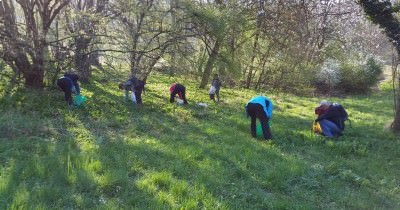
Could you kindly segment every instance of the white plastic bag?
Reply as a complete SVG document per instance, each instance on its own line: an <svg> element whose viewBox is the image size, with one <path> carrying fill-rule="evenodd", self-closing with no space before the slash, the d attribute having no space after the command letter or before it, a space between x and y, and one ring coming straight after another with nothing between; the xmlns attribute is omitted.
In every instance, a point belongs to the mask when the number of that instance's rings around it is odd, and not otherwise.
<svg viewBox="0 0 400 210"><path fill-rule="evenodd" d="M184 104L184 100L183 100L179 98L177 100L177 104L179 105L183 105Z"/></svg>
<svg viewBox="0 0 400 210"><path fill-rule="evenodd" d="M213 86L211 86L209 92L209 94L215 94L216 92L216 88Z"/></svg>
<svg viewBox="0 0 400 210"><path fill-rule="evenodd" d="M138 102L136 101L136 97L134 92L132 92L131 99L134 103Z"/></svg>
<svg viewBox="0 0 400 210"><path fill-rule="evenodd" d="M208 104L206 103L197 103L198 106L206 108L208 107Z"/></svg>

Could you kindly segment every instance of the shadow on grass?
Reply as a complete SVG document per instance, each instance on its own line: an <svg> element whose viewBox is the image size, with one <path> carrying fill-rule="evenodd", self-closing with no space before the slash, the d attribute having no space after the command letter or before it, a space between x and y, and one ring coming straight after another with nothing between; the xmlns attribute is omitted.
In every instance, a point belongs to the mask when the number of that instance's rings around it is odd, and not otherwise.
<svg viewBox="0 0 400 210"><path fill-rule="evenodd" d="M124 132L111 134L101 129L96 130L96 123L100 123L89 118L96 118L99 113L88 111L87 115L78 114L80 120L87 129L92 132L91 136L99 136L107 141L102 141L97 152L103 165L111 166L115 170L129 171L126 178L120 177L124 181L111 184L108 191L113 192L118 188L123 195L133 191L129 188L120 187L127 186L127 180L134 182L145 178L150 174L166 172L177 179L182 181L189 186L194 185L206 189L207 194L212 195L213 204L198 204L197 208L202 206L215 207L216 203L220 202L225 206L232 208L245 206L242 199L255 201L259 199L263 201L268 192L277 185L278 176L272 172L261 174L256 181L246 167L238 165L237 161L242 161L244 165L250 165L252 170L258 166L242 159L241 155L243 151L239 150L232 154L226 151L227 147L236 150L235 145L238 140L220 138L224 133L213 129L221 126L217 116L206 114L198 114L204 110L193 105L178 108L173 104L161 104L157 101L151 100L139 111L129 112L130 107L122 104L111 104L121 109L119 113L104 109L99 118L106 118L108 122L119 118L121 113L125 113L124 117L133 121L126 120L119 129ZM256 186L264 179L266 174L272 174L269 182L261 189L256 188L253 194L238 195L238 200L230 198L230 202L222 202L221 197L229 197L232 192L240 193L243 187L253 191L249 186ZM258 151L258 155L269 156L273 159L281 161L288 161L276 152L255 148L262 142L250 141L243 144L244 148L252 147L254 151L245 151L251 153ZM110 102L104 100L118 101L119 97L101 89L96 88L89 90L102 97L92 98L99 107ZM157 196L162 191L169 192L173 190L165 187L159 190L153 191L151 195L146 195L145 197ZM203 127L199 126L208 121L214 121L210 125ZM116 157L109 159L110 149ZM263 163L265 167L271 166L271 161ZM131 166L126 163L134 163L143 167ZM221 141L216 147L209 144L216 144L215 140ZM202 130L211 128L210 134ZM192 198L186 200L196 199L201 201L205 198ZM210 161L206 167L201 164ZM139 169L129 170L130 166ZM223 132L232 132L229 128ZM195 150L197 154L188 154ZM231 122L232 127L235 127L235 122ZM132 139L125 139L131 134ZM247 135L240 134L244 139ZM112 193L106 195L112 198ZM171 114L163 109L170 110ZM90 109L90 104L86 109Z"/></svg>
<svg viewBox="0 0 400 210"><path fill-rule="evenodd" d="M241 115L232 114L243 108L229 105L220 109L217 114L211 114L191 104L185 107L180 107L151 99L141 112L133 113L130 117L133 121L127 124L131 128L127 133L134 132L143 139L152 139L153 145L148 147L148 151L142 154L145 158L139 158L143 164L153 166L153 168L145 170L144 174L161 173L166 171L174 177L196 186L202 186L211 194L215 201L222 197L228 200L222 204L230 208L247 207L248 203L258 203L250 206L264 208L267 204L274 206L292 206L283 201L280 197L284 197L282 193L296 193L291 187L298 189L323 180L331 175L345 176L339 180L356 188L351 192L355 193L360 186L356 173L349 176L335 171L315 177L315 170L305 173L302 165L312 166L320 164L321 157L334 157L338 155L344 158L364 157L368 152L370 142L364 147L365 142L359 143L346 143L346 137L337 140L328 140L315 137L315 141L303 131L308 130L310 123L307 118L291 117L277 113L275 126L273 130L278 148L276 151L262 145L255 141L250 141L238 149L237 144L242 142L237 140L249 138L247 126L241 119ZM308 193L309 198L305 199L302 195L296 195L306 200L298 206L313 206L313 198L333 199L327 197L335 197L340 201L340 195L319 195L319 191L330 190L329 186L317 185L313 192ZM157 186L161 184L162 189L153 191L150 196L158 197L157 193L170 192L171 188L165 186L165 181L152 180ZM155 157L148 158L144 154L148 154L159 144L163 145L160 150L154 151ZM196 151L197 148L199 152L188 159L184 151ZM126 153L130 153L141 149L141 147L134 147ZM362 124L363 129L375 129L367 124ZM251 162L265 157L265 162ZM229 138L220 137L232 133L233 130L236 136L228 135ZM302 175L308 175L309 179L298 179ZM317 147L321 151L310 150L310 147ZM197 164L207 162L207 167ZM384 200L383 196L378 196L377 200ZM350 133L353 138L358 133ZM216 140L222 141L215 146ZM369 189L370 194L374 194L372 189ZM286 154L297 155L296 158ZM294 107L297 101L292 101ZM283 151L286 155L280 156ZM355 199L360 197L352 195ZM231 126L225 128L227 124ZM182 152L177 148L182 148Z"/></svg>
<svg viewBox="0 0 400 210"><path fill-rule="evenodd" d="M14 208L38 207L51 208L91 208L96 205L101 206L105 204L107 195L112 195L117 191L105 183L99 182L90 167L96 167L97 160L96 150L92 150L82 147L83 142L78 141L80 135L79 124L75 119L86 110L68 110L62 97L57 96L61 93L33 92L35 97L31 97L30 93L23 91L7 98L1 98L0 104L4 105L2 120L9 120L9 123L0 125L0 131L7 138L1 138L0 157L2 180L1 179L0 204L1 209ZM162 206L162 204L150 199L147 194L136 191L138 196L146 199L148 206ZM18 113L11 112L7 109L17 110ZM111 207L118 206L118 203L112 203ZM9 113L10 119L5 114ZM94 129L90 126L87 130ZM110 170L116 169L111 167Z"/></svg>
<svg viewBox="0 0 400 210"><path fill-rule="evenodd" d="M119 96L114 94L114 88L95 83L84 88L91 95L85 109L65 110L65 102L53 92L46 93L38 98L26 98L24 92L7 101L8 107L17 110L22 118L14 123L17 130L21 130L26 125L31 132L12 136L1 148L1 159L2 167L9 179L3 181L0 193L2 207L8 208L12 205L57 208L76 208L111 207L148 209L161 208L224 208L231 209L256 208L315 208L315 200L331 201L338 200L349 205L349 200L344 199L330 189L331 185L325 180L335 175L339 176L338 182L345 183L335 189L352 192L352 198L367 198L356 193L359 188L364 186L349 172L342 179L340 170L324 171L314 165L329 163L329 158L335 157L338 151L344 151L342 157L347 158L364 157L362 153L357 153L352 144L341 144L346 138L339 140L338 143L308 134L311 118L286 115L279 111L274 116L272 130L275 140L272 144L250 138L250 120L245 118L242 104L211 105L208 109L198 107L192 103L187 106L179 107L168 103L168 96L163 96L152 90L144 97L144 107L137 109L130 103L123 103L123 93ZM40 128L43 124L53 128L41 134ZM38 124L24 124L23 116ZM347 184L351 184L355 189L338 189ZM391 207L393 202L389 201L381 206ZM374 188L367 189L368 194L374 195ZM362 128L371 129L368 124L362 124ZM42 117L49 121L33 120ZM1 131L10 132L2 126ZM377 195L377 200L386 198ZM292 199L296 200L295 204L288 201ZM304 195L302 188L308 189ZM320 194L328 190L330 194ZM54 97L60 101L54 102ZM295 100L289 103L297 104Z"/></svg>
<svg viewBox="0 0 400 210"><path fill-rule="evenodd" d="M55 96L49 97L49 92L42 91L38 92L31 92L19 91L6 100L2 99L0 102L8 110L3 112L2 119L9 120L0 127L1 133L5 133L6 138L2 138L1 151L0 155L2 160L2 173L3 177L0 195L2 208L22 208L30 206L33 204L37 206L52 206L57 203L62 203L68 207L70 200L67 195L73 195L68 187L67 164L68 149L73 144L70 133L60 127L62 120L58 119L66 113L60 109L54 108L54 103L62 107L61 103L53 102L52 106L48 106L51 100L58 97ZM59 118L54 120L44 118L57 117ZM59 201L59 197L64 197L66 200ZM11 116L5 116L8 112ZM6 134L12 132L11 136Z"/></svg>

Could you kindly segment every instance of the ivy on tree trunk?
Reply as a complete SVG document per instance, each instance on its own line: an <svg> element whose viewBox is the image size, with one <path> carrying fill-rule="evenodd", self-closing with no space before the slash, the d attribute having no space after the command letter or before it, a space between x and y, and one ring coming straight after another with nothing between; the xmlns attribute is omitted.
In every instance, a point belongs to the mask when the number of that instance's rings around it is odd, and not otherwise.
<svg viewBox="0 0 400 210"><path fill-rule="evenodd" d="M367 16L369 16L372 21L373 22L383 28L388 38L392 40L392 42L396 48L398 56L400 53L400 23L398 19L394 15L397 11L393 7L389 0L382 1L370 0L361 0L358 2L362 7ZM397 132L400 132L400 96L396 95L395 101L396 99L397 101L395 109L395 114L394 121L392 125L392 129ZM398 81L397 87L399 87L400 81L396 80Z"/></svg>

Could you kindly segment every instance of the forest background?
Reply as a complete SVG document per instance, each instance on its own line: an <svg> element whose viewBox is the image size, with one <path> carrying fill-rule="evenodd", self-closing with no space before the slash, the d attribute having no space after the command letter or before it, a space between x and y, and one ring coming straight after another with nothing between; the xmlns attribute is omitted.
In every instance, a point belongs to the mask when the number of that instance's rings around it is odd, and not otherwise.
<svg viewBox="0 0 400 210"><path fill-rule="evenodd" d="M382 30L371 21L380 24L375 17L383 17L397 25L398 1L299 0L137 0L0 0L0 208L114 208L253 209L278 208L369 209L397 209L400 205L398 172L398 138L390 129L398 102L397 43L384 26ZM340 102L349 111L353 124L340 139L328 139L312 134L309 129L314 116L313 110L322 98ZM275 141L268 143L252 140L243 107L249 98L260 93L267 95L276 105L272 128ZM83 94L89 98L85 108L69 110L54 83L63 73L71 71L79 74ZM117 84L133 76L147 81L143 110L137 110L131 104L123 103L123 93L117 91ZM223 103L211 105L206 109L196 106L196 102L208 101L206 89L214 73L219 74L223 84L221 91ZM189 106L181 107L168 103L168 86L177 80L188 87ZM364 15L365 8L376 8L380 16ZM386 82L380 83L384 69L389 77Z"/></svg>

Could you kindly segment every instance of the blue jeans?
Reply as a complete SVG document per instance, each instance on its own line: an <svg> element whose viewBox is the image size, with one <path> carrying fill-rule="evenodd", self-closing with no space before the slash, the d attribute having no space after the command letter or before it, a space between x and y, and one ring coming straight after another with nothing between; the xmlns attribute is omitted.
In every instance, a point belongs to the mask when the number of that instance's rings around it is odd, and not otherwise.
<svg viewBox="0 0 400 210"><path fill-rule="evenodd" d="M342 131L340 130L336 124L328 120L324 120L326 119L319 121L322 131L325 136L330 137L338 136L342 135Z"/></svg>

